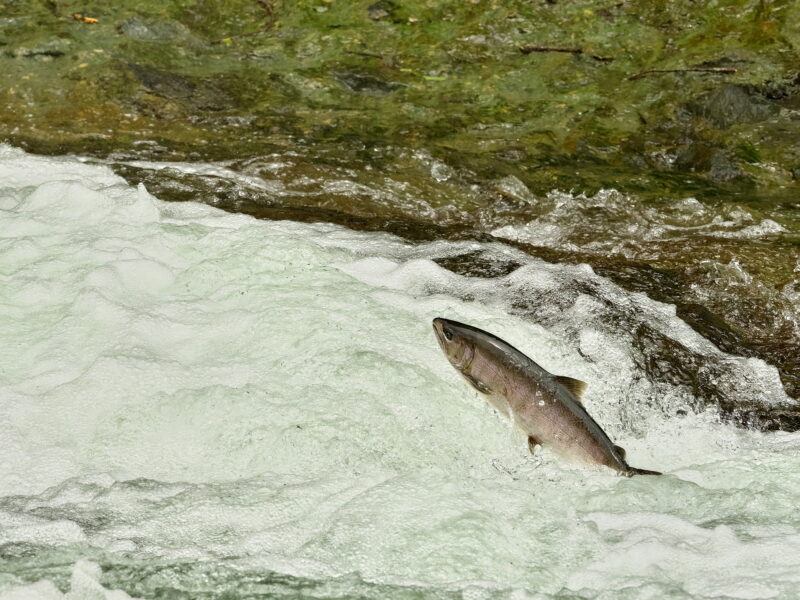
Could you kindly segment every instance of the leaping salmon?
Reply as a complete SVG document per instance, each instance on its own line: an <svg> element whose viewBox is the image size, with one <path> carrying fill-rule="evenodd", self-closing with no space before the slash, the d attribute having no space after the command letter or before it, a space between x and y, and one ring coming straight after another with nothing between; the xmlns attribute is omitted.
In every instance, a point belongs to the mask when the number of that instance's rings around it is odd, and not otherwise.
<svg viewBox="0 0 800 600"><path fill-rule="evenodd" d="M511 419L528 435L528 443L531 453L537 444L550 447L559 454L575 461L606 466L628 477L639 474L660 475L659 472L632 467L626 462L624 449L614 444L603 430L587 412L580 400L587 384L577 379L551 374L517 349L494 335L469 325L442 318L435 318L433 325L439 345L454 368L502 414Z"/></svg>

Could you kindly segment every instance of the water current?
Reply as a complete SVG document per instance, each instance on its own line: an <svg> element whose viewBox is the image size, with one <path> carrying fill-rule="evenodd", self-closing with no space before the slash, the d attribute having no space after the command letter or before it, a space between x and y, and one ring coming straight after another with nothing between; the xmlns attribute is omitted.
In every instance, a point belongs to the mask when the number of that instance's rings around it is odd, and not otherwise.
<svg viewBox="0 0 800 600"><path fill-rule="evenodd" d="M691 387L655 379L642 367L649 350L634 341L634 330L679 346L694 355L699 378L770 405L789 403L776 369L760 359L727 355L682 322L673 306L624 290L584 265L554 265L500 243L471 241L410 242L385 233L356 232L334 224L263 221L196 203L165 203L102 166L73 158L42 158L2 145L0 155L0 599L167 598L795 598L800 588L800 433L768 432L736 427L695 397ZM435 316L454 318L497 333L552 372L587 380L586 406L637 466L665 471L663 477L618 478L608 471L569 466L547 452L531 457L523 437L465 385L439 352L430 323ZM515 268L492 277L465 277L441 266L462 256L477 254Z"/></svg>

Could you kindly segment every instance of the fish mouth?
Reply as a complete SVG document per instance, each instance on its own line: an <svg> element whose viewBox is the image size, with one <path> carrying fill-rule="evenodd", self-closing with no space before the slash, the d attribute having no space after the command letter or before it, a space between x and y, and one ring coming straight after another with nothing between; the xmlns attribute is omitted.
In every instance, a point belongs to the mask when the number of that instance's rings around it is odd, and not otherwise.
<svg viewBox="0 0 800 600"><path fill-rule="evenodd" d="M444 333L443 335L444 320L440 318L433 318L432 324L435 334L440 345L444 346Z"/></svg>
<svg viewBox="0 0 800 600"><path fill-rule="evenodd" d="M438 342L443 351L447 352L447 347L451 344L452 338L452 332L450 332L451 339L448 339L447 335L445 335L445 328L450 327L451 331L455 329L451 326L454 322L444 318L437 317L433 319L432 324Z"/></svg>

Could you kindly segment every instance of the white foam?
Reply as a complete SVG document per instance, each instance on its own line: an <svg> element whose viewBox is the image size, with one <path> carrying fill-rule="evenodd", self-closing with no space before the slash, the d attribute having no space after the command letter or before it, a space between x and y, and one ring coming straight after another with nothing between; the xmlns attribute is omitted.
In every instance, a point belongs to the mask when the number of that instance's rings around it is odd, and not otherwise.
<svg viewBox="0 0 800 600"><path fill-rule="evenodd" d="M102 586L99 581L102 571L99 565L88 561L81 560L76 562L72 570L70 581L70 590L63 595L51 581L44 580L28 585L19 585L4 591L0 589L0 600L134 600L125 592L118 590L110 590Z"/></svg>
<svg viewBox="0 0 800 600"><path fill-rule="evenodd" d="M800 491L800 437L796 434L765 435L721 425L713 412L679 418L661 409L692 401L683 388L649 382L639 369L627 334L609 317L628 313L708 360L732 361L731 384L758 391L767 382L780 401L776 374L764 364L725 356L676 318L674 308L619 289L582 266L548 265L501 246L466 242L413 245L385 234L356 233L333 225L263 222L194 204L167 204L124 184L109 171L74 160L38 158L4 147L0 151L0 184L6 199L0 212L0 400L0 519L1 543L70 552L76 561L67 598L125 598L101 585L99 567L82 561L89 550L147 565L186 560L216 569L271 571L319 579L355 576L367 582L459 591L466 597L550 597L558 594L615 597L619 593L708 597L789 597L798 584L798 527L792 500ZM493 331L553 371L588 380L587 407L627 450L632 465L667 471L661 478L617 478L604 471L569 467L548 454L531 458L522 439L464 384L441 355L429 324L436 315L452 317ZM458 276L435 264L434 259L478 250L525 265L506 277L480 280ZM14 558L15 578L0 579L1 598L62 598L62 593L45 581L33 584L24 559ZM537 304L546 314L522 315L518 305L536 298L555 299Z"/></svg>

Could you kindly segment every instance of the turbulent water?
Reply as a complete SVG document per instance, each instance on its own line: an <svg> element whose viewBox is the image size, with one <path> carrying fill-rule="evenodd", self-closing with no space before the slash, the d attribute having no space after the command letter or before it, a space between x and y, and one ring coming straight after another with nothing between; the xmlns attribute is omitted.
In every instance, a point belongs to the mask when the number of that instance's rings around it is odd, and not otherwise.
<svg viewBox="0 0 800 600"><path fill-rule="evenodd" d="M497 173L481 176L455 163L451 166L424 151L398 147L375 147L371 153L381 159L375 164L331 158L325 162L300 146L283 152L215 163L146 161L135 155L117 155L105 160L131 184L143 183L160 199L201 201L229 211L273 219L333 222L360 230L392 232L411 240L471 239L501 241L553 262L590 265L607 279L675 306L678 316L727 353L759 358L778 368L786 392L796 399L800 394L800 222L795 201L776 201L741 195L693 198L657 185L640 195L608 189L592 194L558 192L535 193L519 177ZM707 381L694 385L696 395L720 405L737 419L763 428L800 429L800 412L795 408L780 412L759 410L756 398L721 392ZM463 274L508 272L511 262L486 256L468 256L446 263ZM694 379L685 367L648 369L648 376L684 383ZM661 353L673 363L695 363L662 346Z"/></svg>
<svg viewBox="0 0 800 600"><path fill-rule="evenodd" d="M728 356L677 318L674 307L623 290L584 266L552 265L497 243L443 241L413 244L387 234L356 232L335 225L261 221L196 203L164 203L102 167L71 159L40 158L1 146L0 150L0 598L387 598L795 598L800 588L800 434L736 429L696 399L692 387L658 380L641 366L653 357L633 332L679 345L693 355L699 379L768 405L789 403L775 368L758 359ZM524 438L469 389L440 354L430 324L436 315L462 320L497 333L553 372L589 381L585 404L637 466L665 471L662 477L619 478L607 471L571 467L548 453L530 456ZM439 265L474 254L516 266L508 273L481 279L461 276Z"/></svg>

